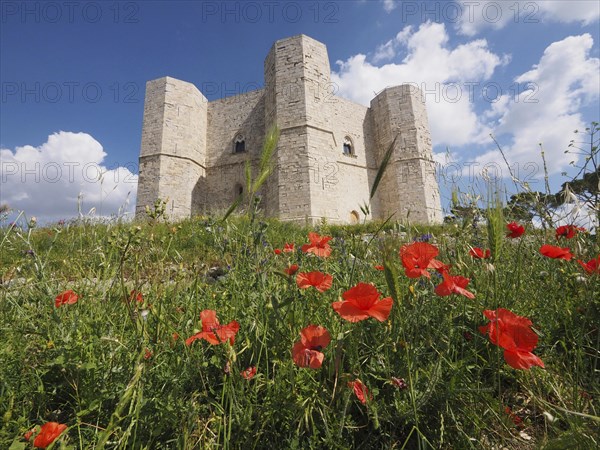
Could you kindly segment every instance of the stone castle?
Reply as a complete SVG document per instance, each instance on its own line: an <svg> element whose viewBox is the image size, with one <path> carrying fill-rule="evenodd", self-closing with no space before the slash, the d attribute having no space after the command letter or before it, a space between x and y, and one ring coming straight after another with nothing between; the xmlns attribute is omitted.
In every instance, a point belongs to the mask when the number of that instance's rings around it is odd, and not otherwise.
<svg viewBox="0 0 600 450"><path fill-rule="evenodd" d="M360 206L366 202L370 205L370 219L384 219L394 214L393 219L429 224L442 222L442 214L439 191L435 176L426 109L419 90L410 85L388 87L374 97L369 108L334 95L327 50L324 44L304 35L275 41L264 62L265 88L209 102L193 84L168 77L148 81L146 88L136 212L139 216L159 198L167 201L167 214L172 218L183 218L211 211L226 210L245 189L244 167L247 160L256 170L265 136L272 125L280 128L274 172L260 190L260 206L266 216L304 223L314 223L324 218L331 223L354 223L361 220ZM374 198L369 201L370 191L382 159L392 142L394 150Z"/></svg>

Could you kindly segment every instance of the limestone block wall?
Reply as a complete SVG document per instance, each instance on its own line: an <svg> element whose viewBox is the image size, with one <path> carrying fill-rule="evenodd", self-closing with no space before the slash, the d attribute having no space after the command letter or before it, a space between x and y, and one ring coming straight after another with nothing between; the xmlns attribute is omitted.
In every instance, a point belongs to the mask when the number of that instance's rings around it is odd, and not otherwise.
<svg viewBox="0 0 600 450"><path fill-rule="evenodd" d="M169 217L178 219L188 217L199 212L206 200L205 195L205 169L199 165L191 163L189 160L162 155L158 159L160 166L160 173L159 178L160 182L159 193L159 197L167 201L166 212ZM182 189L183 185L187 188Z"/></svg>
<svg viewBox="0 0 600 450"><path fill-rule="evenodd" d="M315 69L314 65L325 60L321 55L310 53L310 63L306 45L312 45L312 51L326 50L311 42L317 42L305 36L297 36L277 41L272 47L265 61L265 124L267 128L276 123L280 130L280 136L277 152L277 174L270 180L267 192L269 206L266 210L275 211L282 220L292 220L300 222L311 218L310 170L308 139L310 133L307 106L313 110L314 96L308 100L307 84L319 83L315 78L328 71Z"/></svg>
<svg viewBox="0 0 600 450"><path fill-rule="evenodd" d="M259 156L262 147L265 130L264 121L264 89L254 91L213 101L208 104L208 149L206 161L208 167L215 167L219 165L239 162L239 156L243 156L255 158ZM234 154L233 142L234 137L239 133L243 134L245 138L246 153Z"/></svg>
<svg viewBox="0 0 600 450"><path fill-rule="evenodd" d="M442 219L440 199L434 174L434 165L432 159L431 141L425 107L419 90L413 86L403 85L386 89L373 99L371 106L372 111L371 120L377 147L376 155L379 165L384 153L398 135L391 160L378 191L377 215L383 218L395 213L395 220L407 219L413 222L426 223L439 223Z"/></svg>
<svg viewBox="0 0 600 450"><path fill-rule="evenodd" d="M369 137L368 124L365 120L368 109L363 106L335 96L326 99L323 110L331 124L331 131L322 131L316 128L312 129L309 138L309 151L311 175L311 216L314 222L323 217L333 223L352 223L361 218L360 205L364 201L368 201L369 183L369 168L374 169L374 160L371 156L366 141ZM346 139L350 140L353 155L344 155L343 146Z"/></svg>
<svg viewBox="0 0 600 450"><path fill-rule="evenodd" d="M160 154L162 147L162 141L163 123L165 104L165 82L158 80L152 80L146 84L141 149L139 163L139 173L137 194L136 211L136 215L143 215L145 210L146 205L151 206L159 196L160 164Z"/></svg>
<svg viewBox="0 0 600 450"><path fill-rule="evenodd" d="M359 208L364 202L369 203L369 193L377 167L373 152L370 124L367 120L368 108L350 101L336 97L332 114L336 140L336 151L338 163L339 180L337 194L337 201L339 212L339 222L344 223L354 222L358 213L360 220L364 218ZM349 156L343 154L343 143L347 137L351 140L353 155ZM373 218L372 214L367 219Z"/></svg>
<svg viewBox="0 0 600 450"><path fill-rule="evenodd" d="M203 189L205 184L207 143L207 100L193 84L167 77L147 82L144 110L144 121L140 159L140 171L138 196L136 212L143 213L146 205L152 205L157 197L166 200L169 215L174 218L188 217L202 208L205 201Z"/></svg>
<svg viewBox="0 0 600 450"><path fill-rule="evenodd" d="M208 104L208 149L206 161L207 165L207 184L206 195L210 200L207 210L226 210L237 196L239 187L245 189L245 180L244 169L246 161L250 160L254 168L261 153L265 134L264 93L262 89L239 95L216 100ZM239 134L244 138L246 151L242 153L234 153L234 140Z"/></svg>
<svg viewBox="0 0 600 450"><path fill-rule="evenodd" d="M324 218L333 223L351 223L363 219L359 206L370 202L371 218L385 219L393 213L396 220L407 219L415 222L434 223L442 220L439 194L435 178L426 110L419 91L412 86L389 87L375 97L368 108L333 95L328 54L325 45L307 36L300 35L275 42L264 61L265 88L240 95L209 102L192 84L167 77L148 82L144 110L137 213L142 213L146 204L151 205L156 198L168 199L167 212L174 218L185 217L202 212L226 210L242 190L246 191L244 167L249 160L255 174L265 135L272 125L277 125L281 132L276 155L276 169L260 193L264 214L285 220L317 222ZM384 154L396 135L398 136L391 161L374 199L369 200L370 190ZM246 152L234 152L237 135L244 140ZM344 154L344 142L351 143L352 155Z"/></svg>
<svg viewBox="0 0 600 450"><path fill-rule="evenodd" d="M337 222L339 218L338 204L334 201L338 198L338 189L339 189L337 156L334 142L335 142L333 131L316 128L307 127L307 139L309 182L308 188L310 193L310 205L308 218L314 223L326 218L330 221Z"/></svg>
<svg viewBox="0 0 600 450"><path fill-rule="evenodd" d="M144 216L146 206L152 207L156 199L160 198L159 191L159 186L161 162L160 155L158 154L145 156L139 158L139 173L137 190L136 211L136 216Z"/></svg>
<svg viewBox="0 0 600 450"><path fill-rule="evenodd" d="M390 105L390 91L387 89L377 95L370 103L370 115L371 127L373 135L373 149L377 168L381 165L385 153L394 140L396 133L398 133L397 126L392 126L390 120L391 116ZM376 197L373 214L377 217L382 218L386 218L391 214L398 214L401 209L401 201L396 194L396 183L394 169L395 162L400 159L399 150L395 150L394 154L379 185ZM396 142L396 149L399 148L398 142Z"/></svg>
<svg viewBox="0 0 600 450"><path fill-rule="evenodd" d="M276 85L276 55L275 42L264 60L264 78L265 82L264 97L264 124L266 130L277 123L277 105L275 100L277 89L282 89ZM280 201L279 180L281 171L285 168L286 161L282 161L280 153L281 144L284 138L280 136L275 159L276 169L267 181L263 191L265 194L264 209L266 214L273 217L279 217L280 213Z"/></svg>
<svg viewBox="0 0 600 450"><path fill-rule="evenodd" d="M331 83L330 78L330 69L328 53L325 45L307 36L302 35L290 39L300 44L302 57L303 73L300 83L304 91L305 120L307 124L319 129L328 130L332 130L334 119L330 113L330 106L333 99L332 93L334 87Z"/></svg>
<svg viewBox="0 0 600 450"><path fill-rule="evenodd" d="M302 223L309 218L311 201L309 188L310 182L309 160L307 150L308 137L305 129L299 128L292 130L288 129L282 130L278 144L277 157L277 171L269 181L269 188L267 192L267 199L271 209L276 203L278 208L274 215L283 220L290 220Z"/></svg>

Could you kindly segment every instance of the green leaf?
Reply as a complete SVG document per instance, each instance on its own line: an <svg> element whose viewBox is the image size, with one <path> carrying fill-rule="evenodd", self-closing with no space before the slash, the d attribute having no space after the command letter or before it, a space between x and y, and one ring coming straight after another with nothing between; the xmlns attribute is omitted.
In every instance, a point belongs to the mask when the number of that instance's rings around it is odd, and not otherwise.
<svg viewBox="0 0 600 450"><path fill-rule="evenodd" d="M223 221L223 222L227 220L230 215L236 210L242 201L243 197L243 195L239 195L229 208L221 220Z"/></svg>
<svg viewBox="0 0 600 450"><path fill-rule="evenodd" d="M259 165L259 171L261 173L270 168L270 165L276 149L280 134L278 127L274 126L268 131L264 144Z"/></svg>
<svg viewBox="0 0 600 450"><path fill-rule="evenodd" d="M249 161L246 161L244 169L245 169L245 173L246 191L249 196L252 191L251 192L252 181L251 166Z"/></svg>
<svg viewBox="0 0 600 450"><path fill-rule="evenodd" d="M389 163L389 161L393 152L395 144L397 140L399 135L397 134L387 150L384 156L378 171L375 178L370 194L370 199L373 198L377 190L379 184Z"/></svg>
<svg viewBox="0 0 600 450"><path fill-rule="evenodd" d="M20 439L22 438L18 437L12 442L12 443L8 450L23 450L27 448L27 444L23 442Z"/></svg>
<svg viewBox="0 0 600 450"><path fill-rule="evenodd" d="M398 276L394 265L386 258L384 261L384 274L385 278L390 294L396 305L399 305L400 294L400 290L398 282Z"/></svg>

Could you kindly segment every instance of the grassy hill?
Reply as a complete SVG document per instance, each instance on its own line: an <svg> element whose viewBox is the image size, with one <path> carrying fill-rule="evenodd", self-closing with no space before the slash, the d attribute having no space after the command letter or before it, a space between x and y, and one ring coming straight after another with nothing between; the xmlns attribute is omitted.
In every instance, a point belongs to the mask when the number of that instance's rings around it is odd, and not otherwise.
<svg viewBox="0 0 600 450"><path fill-rule="evenodd" d="M0 448L31 448L41 425L49 421L68 425L52 448L334 448L547 448L593 448L599 444L600 348L600 274L586 271L582 264L599 256L595 237L579 231L571 240L528 228L521 237L506 238L506 223L428 228L376 223L351 227L320 226L308 228L271 220L197 218L177 223L158 222L121 224L74 223L45 228L7 227L0 229L0 395ZM416 242L428 243L440 251L434 258L451 267L444 272L413 264L417 277L409 278L410 255L401 260L399 250ZM569 248L574 257L568 260L541 255L542 244ZM515 368L510 354L530 362L539 357L545 367ZM500 307L527 319L490 321L490 314L500 314ZM469 254L474 247L491 250L491 258L479 259ZM333 238L310 246L309 231ZM305 275L312 271L331 276L331 285ZM215 311L220 324L201 321L207 310ZM352 287L380 292L376 301ZM496 331L484 333L479 328L493 322ZM358 321L357 304L369 313ZM388 312L379 302L389 298L392 305ZM331 305L361 297L350 305ZM34 428L30 443L22 436ZM462 296L459 285L475 296Z"/></svg>

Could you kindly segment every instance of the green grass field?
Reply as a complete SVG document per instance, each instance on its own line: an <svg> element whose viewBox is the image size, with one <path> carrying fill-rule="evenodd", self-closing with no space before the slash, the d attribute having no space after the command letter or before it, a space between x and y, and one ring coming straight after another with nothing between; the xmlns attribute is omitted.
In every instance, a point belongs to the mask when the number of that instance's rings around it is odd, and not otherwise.
<svg viewBox="0 0 600 450"><path fill-rule="evenodd" d="M519 238L506 238L506 223L428 228L376 223L351 227L318 226L309 228L274 221L231 217L226 221L202 217L177 223L158 222L119 224L72 223L48 228L6 227L0 228L0 415L0 449L31 449L41 425L52 421L69 426L48 448L196 449L211 448L292 448L589 449L600 445L600 273L587 273L577 260L586 262L599 256L597 238L584 231L569 239L530 228ZM508 364L502 349L478 328L491 322L482 312L503 308L530 319L538 342L532 352L546 368L517 369ZM399 255L401 246L424 240L440 249L436 259L450 266L450 274L468 278L473 300L457 293L441 297L435 290L444 280L436 270L426 270L430 277L408 278ZM346 321L331 305L357 283L372 283L383 298L393 299L390 314L382 321L372 316L357 322ZM307 344L308 356L323 354L318 368L300 367L291 352L308 325L324 326L331 338L327 346ZM186 339L202 331L200 312L214 309L221 324L239 323L233 346L215 323L204 330L218 339L216 345L203 338L186 345ZM297 277L283 271L296 263L300 273L318 271L333 276L330 289L298 288ZM330 257L301 251L310 231L332 237ZM543 256L538 249L544 244L569 248L574 257L570 261ZM56 305L56 296L70 289L77 295L77 303ZM473 247L491 250L491 259L477 259L468 254ZM367 388L362 402L348 383L358 380ZM294 251L274 253L286 244L295 244ZM34 428L30 442L23 435Z"/></svg>

